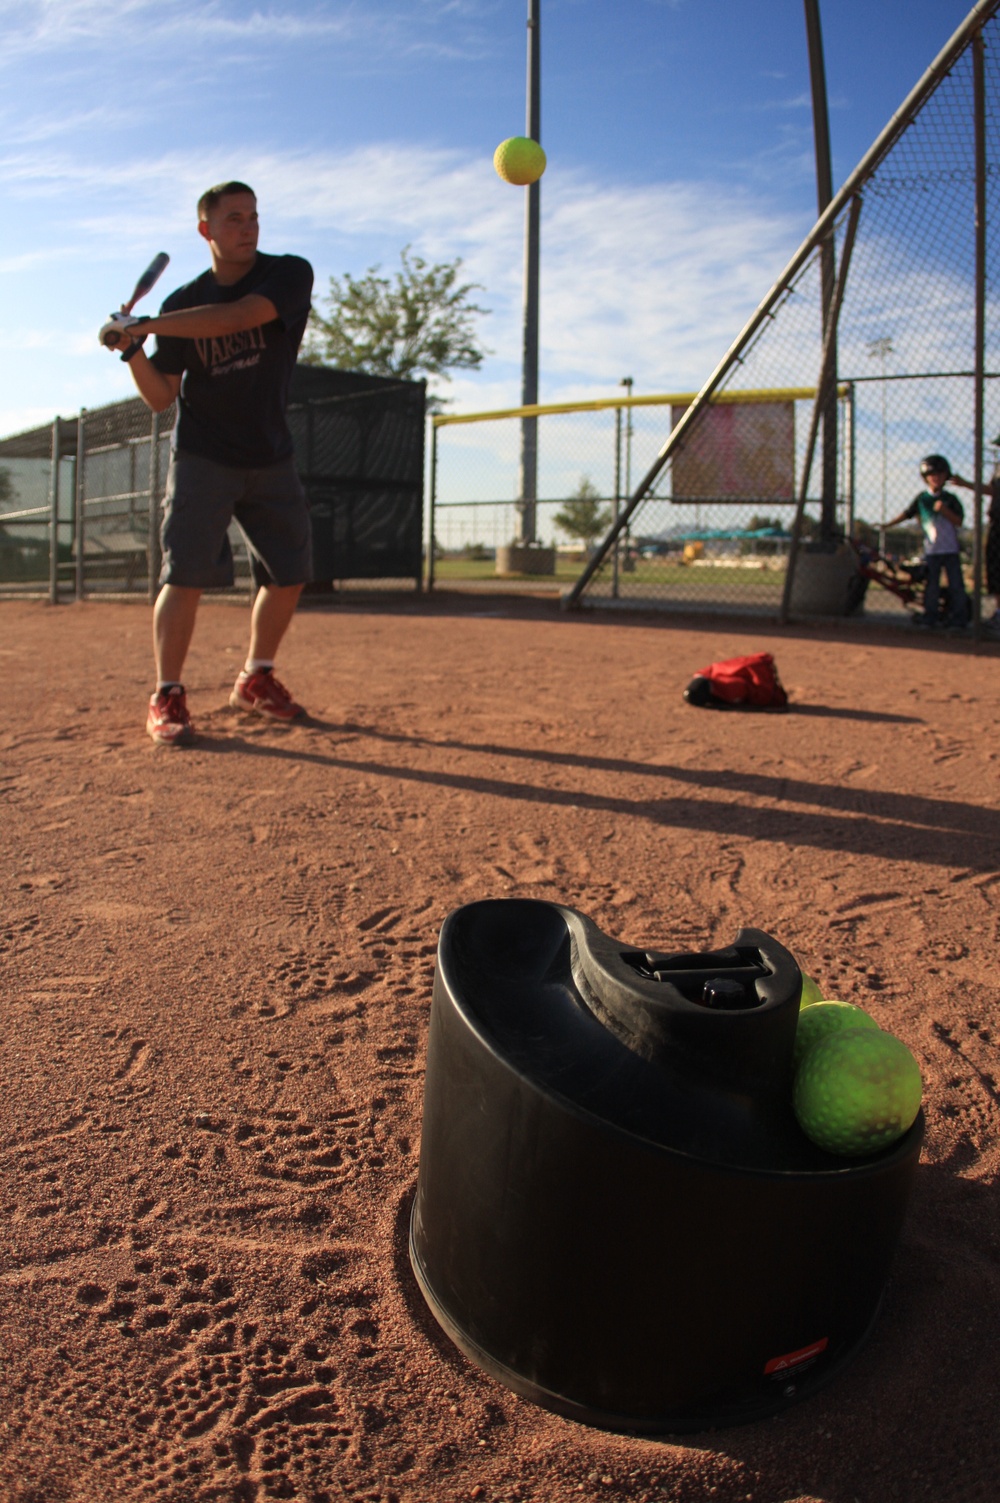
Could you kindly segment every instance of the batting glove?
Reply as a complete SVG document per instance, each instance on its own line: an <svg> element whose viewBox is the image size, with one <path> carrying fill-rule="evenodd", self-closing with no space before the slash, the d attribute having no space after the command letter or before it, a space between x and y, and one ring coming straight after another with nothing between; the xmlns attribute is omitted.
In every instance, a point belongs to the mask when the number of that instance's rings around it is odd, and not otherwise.
<svg viewBox="0 0 1000 1503"><path fill-rule="evenodd" d="M141 319L119 312L111 315L108 322L103 325L99 333L99 341L105 348L116 349L132 343L141 344L146 335L134 335L129 332L135 325L145 322Z"/></svg>

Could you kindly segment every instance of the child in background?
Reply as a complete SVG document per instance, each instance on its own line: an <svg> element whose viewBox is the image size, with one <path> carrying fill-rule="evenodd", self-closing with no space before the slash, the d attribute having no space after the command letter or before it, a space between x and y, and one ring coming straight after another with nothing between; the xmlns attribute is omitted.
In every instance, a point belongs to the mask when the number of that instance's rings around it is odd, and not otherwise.
<svg viewBox="0 0 1000 1503"><path fill-rule="evenodd" d="M955 630L966 630L968 623L968 603L961 567L958 532L964 521L964 511L958 498L944 488L951 475L950 464L941 454L930 454L921 459L920 472L926 486L902 512L885 524L888 530L907 520L919 520L925 541L924 559L928 569L922 624L930 629L941 625L939 617L941 572L945 573L949 590L948 613L945 625Z"/></svg>
<svg viewBox="0 0 1000 1503"><path fill-rule="evenodd" d="M987 519L988 525L984 548L986 594L993 597L994 609L992 615L984 612L982 620L983 630L987 635L1000 639L1000 464L998 464L989 483L987 503ZM952 475L951 480L953 484L972 491L976 489L975 484L957 475ZM1000 436L992 442L995 448L1000 447Z"/></svg>

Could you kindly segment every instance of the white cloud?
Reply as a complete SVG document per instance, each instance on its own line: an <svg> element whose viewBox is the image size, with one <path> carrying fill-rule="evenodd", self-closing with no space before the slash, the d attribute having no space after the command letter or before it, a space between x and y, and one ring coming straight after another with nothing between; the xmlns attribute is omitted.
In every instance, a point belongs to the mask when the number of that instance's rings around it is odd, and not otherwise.
<svg viewBox="0 0 1000 1503"><path fill-rule="evenodd" d="M83 0L0 0L0 21L4 28L4 46L0 61L9 65L33 56L78 53L81 49L112 48L114 58L139 47L150 56L171 45L183 46L188 67L192 47L224 44L231 62L235 46L250 52L278 47L362 45L377 50L384 58L433 54L443 57L480 56L489 51L488 32L478 25L491 8L475 1L456 5L444 0L419 0L416 4L318 3L307 8L286 2L251 8L218 0L117 0L114 5L102 6Z"/></svg>
<svg viewBox="0 0 1000 1503"><path fill-rule="evenodd" d="M332 15L317 10L310 16L274 7L266 11L254 10L231 14L219 3L191 5L180 0L117 0L113 6L95 6L87 0L35 0L35 4L11 3L0 5L0 17L6 20L5 49L16 54L58 50L116 40L120 46L138 42L141 35L149 42L177 35L183 27L188 35L246 37L258 40L285 37L292 41L315 35L342 35L351 25L349 8Z"/></svg>
<svg viewBox="0 0 1000 1503"><path fill-rule="evenodd" d="M95 345L93 340L85 341L81 335L67 335L53 328L28 327L0 328L0 351L14 353L32 350L58 350L62 355L69 354L91 353Z"/></svg>
<svg viewBox="0 0 1000 1503"><path fill-rule="evenodd" d="M8 145L22 147L60 138L72 139L84 131L95 129L116 130L135 126L135 108L119 105L103 105L97 107L69 112L57 110L48 114L42 113L25 117L23 111L7 110L5 119L4 135Z"/></svg>
<svg viewBox="0 0 1000 1503"><path fill-rule="evenodd" d="M775 277L802 230L755 197L719 193L712 185L676 183L608 188L580 172L542 186L541 390L544 401L612 392L622 375L633 374L638 391L697 389ZM255 186L261 203L265 248L300 251L314 261L319 294L330 274L359 273L375 262L392 271L405 244L432 262L463 258L463 279L483 285L475 300L492 311L480 324L480 338L493 352L481 372L441 386L454 406L514 405L520 398L523 193L498 181L488 162L461 152L382 142L346 153L247 153L239 172ZM206 184L233 169L211 155L167 152L153 159L107 163L76 154L38 149L8 152L0 167L9 194L30 203L47 200L93 281L115 290L132 277L132 262L162 245L174 255L175 284L201 268L203 247L194 235L193 205ZM89 327L71 331L91 341Z"/></svg>
<svg viewBox="0 0 1000 1503"><path fill-rule="evenodd" d="M0 275L8 275L44 267L54 262L68 261L76 255L75 248L68 246L45 246L0 258Z"/></svg>
<svg viewBox="0 0 1000 1503"><path fill-rule="evenodd" d="M0 407L0 436L7 437L52 423L55 414L52 406L20 406Z"/></svg>

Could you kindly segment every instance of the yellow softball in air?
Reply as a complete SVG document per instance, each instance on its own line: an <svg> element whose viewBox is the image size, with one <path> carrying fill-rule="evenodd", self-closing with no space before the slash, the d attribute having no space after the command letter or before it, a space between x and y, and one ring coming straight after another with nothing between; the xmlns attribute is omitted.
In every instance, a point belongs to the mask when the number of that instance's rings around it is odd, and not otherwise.
<svg viewBox="0 0 1000 1503"><path fill-rule="evenodd" d="M546 155L540 145L532 138L516 136L505 140L496 148L493 160L495 170L501 179L513 185L522 186L530 185L540 178L546 167Z"/></svg>

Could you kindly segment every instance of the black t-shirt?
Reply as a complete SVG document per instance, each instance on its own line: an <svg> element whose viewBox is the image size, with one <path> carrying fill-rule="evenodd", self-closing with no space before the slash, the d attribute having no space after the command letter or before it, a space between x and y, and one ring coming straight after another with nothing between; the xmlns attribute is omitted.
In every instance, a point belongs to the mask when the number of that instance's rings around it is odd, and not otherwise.
<svg viewBox="0 0 1000 1503"><path fill-rule="evenodd" d="M278 319L239 333L205 340L158 336L152 363L164 374L182 375L172 447L238 468L264 467L290 457L294 448L286 417L291 378L310 309L313 278L312 268L302 257L258 254L253 266L238 283L220 287L210 269L166 298L161 313L238 300L252 293L267 297L277 309Z"/></svg>

